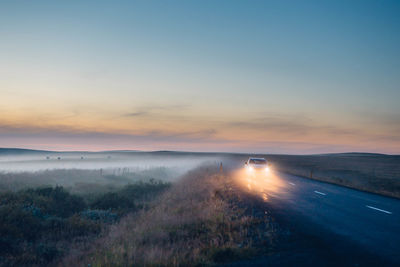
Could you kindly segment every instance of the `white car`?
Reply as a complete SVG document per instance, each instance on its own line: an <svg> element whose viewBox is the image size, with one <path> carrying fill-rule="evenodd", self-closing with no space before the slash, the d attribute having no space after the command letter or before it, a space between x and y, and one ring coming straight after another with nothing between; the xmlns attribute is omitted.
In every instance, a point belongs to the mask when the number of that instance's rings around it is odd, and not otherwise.
<svg viewBox="0 0 400 267"><path fill-rule="evenodd" d="M249 158L245 163L245 165L248 171L251 172L258 172L262 171L265 172L269 172L269 167L267 162L265 158Z"/></svg>

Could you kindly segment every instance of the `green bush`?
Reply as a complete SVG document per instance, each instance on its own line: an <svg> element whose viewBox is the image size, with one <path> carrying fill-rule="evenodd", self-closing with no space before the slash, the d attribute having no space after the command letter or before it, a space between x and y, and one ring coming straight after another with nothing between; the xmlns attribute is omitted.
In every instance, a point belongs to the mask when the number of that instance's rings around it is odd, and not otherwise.
<svg viewBox="0 0 400 267"><path fill-rule="evenodd" d="M91 203L90 207L94 209L109 210L121 210L134 209L135 207L134 201L132 199L125 196L119 193L107 193L98 197Z"/></svg>
<svg viewBox="0 0 400 267"><path fill-rule="evenodd" d="M67 222L65 228L66 232L71 236L82 236L87 235L93 233L99 233L101 229L101 225L98 223L85 219L81 217L77 214L76 214L67 219Z"/></svg>
<svg viewBox="0 0 400 267"><path fill-rule="evenodd" d="M27 198L33 202L37 206L41 209L43 213L57 216L65 218L70 216L85 209L86 205L84 201L81 197L69 194L63 187L58 186L54 188L49 187L49 188L30 189L26 190Z"/></svg>
<svg viewBox="0 0 400 267"><path fill-rule="evenodd" d="M99 195L92 200L89 205L90 209L99 210L109 210L117 212L121 215L137 210L141 207L143 203L153 199L154 197L170 187L170 184L152 180L148 183L140 182L124 186L123 188L115 192L111 192Z"/></svg>
<svg viewBox="0 0 400 267"><path fill-rule="evenodd" d="M126 197L132 198L137 200L139 201L143 201L151 199L156 195L164 191L170 187L170 183L165 183L161 181L156 181L152 179L147 183L140 182L133 184L128 185L123 188L120 190L120 194Z"/></svg>
<svg viewBox="0 0 400 267"><path fill-rule="evenodd" d="M118 220L118 215L115 213L110 212L112 211L106 210L90 210L90 209L82 212L81 211L81 216L84 218L94 221L98 221L108 223L112 223Z"/></svg>
<svg viewBox="0 0 400 267"><path fill-rule="evenodd" d="M52 215L66 218L86 208L86 205L82 197L69 194L63 187L56 187L54 188L50 187L33 189L29 189L15 193L6 193L0 194L0 205L14 205L22 207L25 207L25 209L30 210L38 215L39 213L43 215Z"/></svg>

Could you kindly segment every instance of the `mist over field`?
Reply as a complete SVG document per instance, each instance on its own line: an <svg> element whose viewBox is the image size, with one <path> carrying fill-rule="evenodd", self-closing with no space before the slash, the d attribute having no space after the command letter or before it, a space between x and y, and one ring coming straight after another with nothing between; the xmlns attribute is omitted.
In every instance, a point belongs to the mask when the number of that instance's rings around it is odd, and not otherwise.
<svg viewBox="0 0 400 267"><path fill-rule="evenodd" d="M128 151L100 152L96 153L90 152L53 152L21 150L3 150L0 154L0 190L4 191L8 190L15 191L29 187L52 186L63 186L76 193L86 193L96 191L109 191L116 187L138 182L158 181L169 182L175 181L184 174L190 170L202 165L217 165L221 159L217 156L174 152L136 152Z"/></svg>
<svg viewBox="0 0 400 267"><path fill-rule="evenodd" d="M162 152L149 153L143 152L101 152L97 153L83 152L33 152L31 153L16 154L10 153L4 153L0 154L0 172L32 172L48 170L65 169L71 169L92 170L101 169L111 171L122 169L127 169L127 171L139 170L143 170L162 167L172 169L180 173L184 172L206 162L214 162L218 160L216 157L206 156L201 157L197 156L191 156L186 154Z"/></svg>

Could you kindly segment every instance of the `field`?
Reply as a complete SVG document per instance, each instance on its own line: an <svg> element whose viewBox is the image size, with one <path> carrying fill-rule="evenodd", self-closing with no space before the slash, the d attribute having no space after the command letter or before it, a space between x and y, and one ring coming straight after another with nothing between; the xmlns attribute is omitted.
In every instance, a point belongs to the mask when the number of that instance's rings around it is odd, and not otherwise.
<svg viewBox="0 0 400 267"><path fill-rule="evenodd" d="M186 153L164 152L149 153L135 152L76 153L30 152L6 153L2 152L0 160L0 266L41 266L45 265L56 266L130 266L182 266L186 265L211 266L236 262L248 262L263 255L269 255L269 260L279 260L279 255L291 251L286 258L295 262L300 245L307 256L319 260L327 256L325 251L331 251L330 261L337 263L335 252L326 244L318 244L324 246L324 254L315 254L315 242L303 242L304 234L295 232L280 224L269 210L262 204L263 200L250 194L236 185L230 172L241 167L248 155L238 154ZM264 155L270 162L273 169L302 176L396 197L400 197L400 165L398 156L353 153L309 156Z"/></svg>
<svg viewBox="0 0 400 267"><path fill-rule="evenodd" d="M151 208L126 217L113 227L93 245L88 248L84 253L68 255L62 262L63 266L79 265L104 266L193 266L212 265L241 260L249 259L273 247L278 228L273 222L270 216L264 213L251 214L252 206L244 205L239 197L231 180L218 172L217 166L209 166L196 169L187 174L169 190L153 203Z"/></svg>
<svg viewBox="0 0 400 267"><path fill-rule="evenodd" d="M200 264L211 265L237 260L247 259L272 246L276 229L270 217L263 213L255 214L250 213L251 206L242 204L239 196L229 177L219 172L219 156L199 155L196 159L196 165L193 158L169 153L155 156L147 159L149 163L142 167L135 163L136 153L128 162L125 157L123 162L114 155L112 161L108 156L103 159L103 166L110 167L101 169L83 168L81 159L74 155L79 168L73 168L73 159L58 158L58 154L54 161L56 168L50 169L49 159L43 159L44 154L23 156L23 158L3 158L2 166L7 169L0 174L0 245L1 249L0 266L19 265L56 265L65 266L90 264L94 266L125 265L165 265ZM63 159L68 162L61 165ZM162 164L171 160L170 164Z"/></svg>

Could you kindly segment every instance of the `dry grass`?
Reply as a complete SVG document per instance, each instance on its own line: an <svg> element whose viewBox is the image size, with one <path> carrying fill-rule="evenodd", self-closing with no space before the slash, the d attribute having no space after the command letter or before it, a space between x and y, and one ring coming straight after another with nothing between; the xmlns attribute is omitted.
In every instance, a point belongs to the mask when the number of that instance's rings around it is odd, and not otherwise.
<svg viewBox="0 0 400 267"><path fill-rule="evenodd" d="M131 266L176 266L211 265L217 262L222 262L247 258L256 253L255 247L259 247L261 239L264 245L273 239L273 230L269 218L265 216L257 217L250 214L238 205L239 201L228 177L218 174L216 170L204 167L191 172L157 200L149 210L144 210L121 220L118 224L113 226L105 236L101 238L87 251L83 253L71 254L59 265L66 266Z"/></svg>

